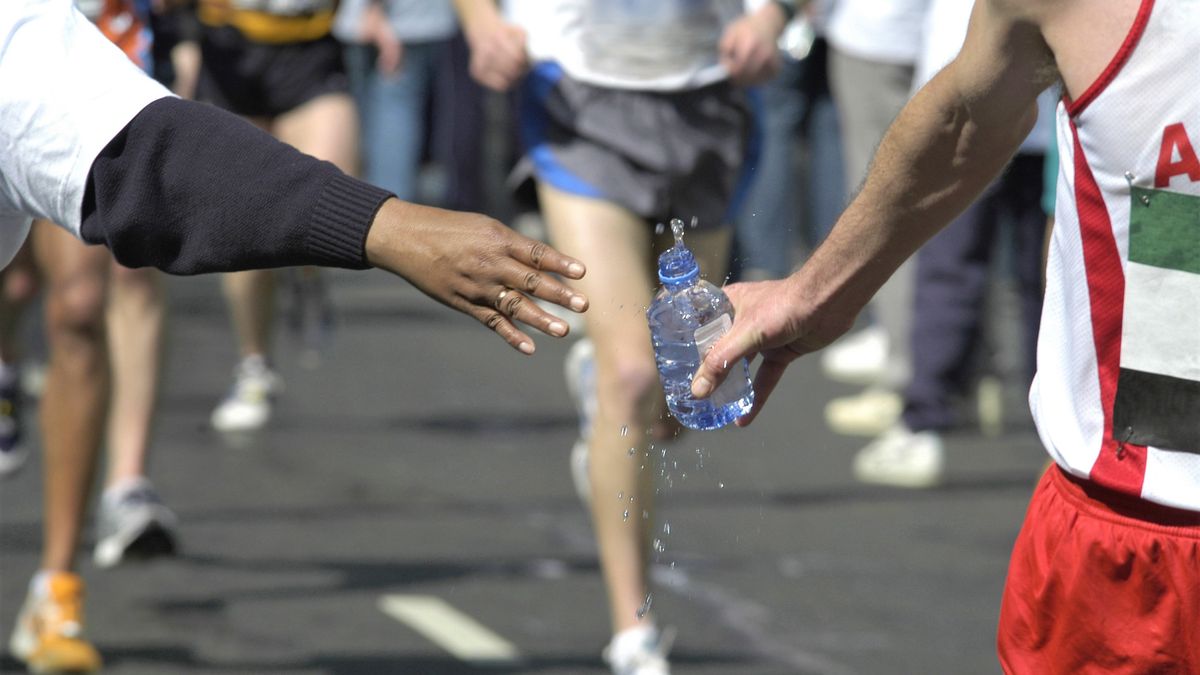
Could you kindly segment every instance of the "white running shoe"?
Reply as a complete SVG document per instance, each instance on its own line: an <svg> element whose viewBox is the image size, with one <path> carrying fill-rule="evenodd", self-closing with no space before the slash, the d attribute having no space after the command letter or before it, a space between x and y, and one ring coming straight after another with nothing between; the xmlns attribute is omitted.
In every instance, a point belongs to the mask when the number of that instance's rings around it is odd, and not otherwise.
<svg viewBox="0 0 1200 675"><path fill-rule="evenodd" d="M579 435L571 450L570 462L572 478L577 495L585 505L590 502L590 483L588 467L589 446L592 423L597 406L594 346L590 339L583 337L572 346L566 357L564 368L568 391L575 405L579 420Z"/></svg>
<svg viewBox="0 0 1200 675"><path fill-rule="evenodd" d="M112 567L132 558L143 559L173 555L176 550L177 517L164 503L148 479L139 478L110 491L106 490L100 501L97 517L97 541L93 555L95 564L102 568Z"/></svg>
<svg viewBox="0 0 1200 675"><path fill-rule="evenodd" d="M211 417L211 424L217 430L223 432L241 432L258 430L268 422L271 415L273 398L282 388L280 379L266 364L265 360L258 356L251 356L243 359L234 370L235 381L228 395L214 410Z"/></svg>
<svg viewBox="0 0 1200 675"><path fill-rule="evenodd" d="M917 489L932 487L941 481L944 468L944 445L941 435L934 431L913 432L901 424L895 426L861 450L855 457L853 467L856 478L862 482Z"/></svg>
<svg viewBox="0 0 1200 675"><path fill-rule="evenodd" d="M976 412L981 434L989 438L996 438L1002 435L1004 431L1004 386L1002 381L994 375L985 375L979 381L976 387Z"/></svg>
<svg viewBox="0 0 1200 675"><path fill-rule="evenodd" d="M654 625L642 625L622 631L614 636L601 655L614 675L669 675L670 671L667 655L674 640L674 630L670 628L660 631Z"/></svg>
<svg viewBox="0 0 1200 675"><path fill-rule="evenodd" d="M825 413L827 424L834 432L845 435L868 436L876 436L886 431L897 423L903 410L903 399L898 393L882 387L869 387L858 394L833 399L826 406Z"/></svg>
<svg viewBox="0 0 1200 675"><path fill-rule="evenodd" d="M883 381L888 374L889 338L885 330L878 326L870 326L844 337L822 351L820 361L823 372L832 380L850 384L868 385Z"/></svg>

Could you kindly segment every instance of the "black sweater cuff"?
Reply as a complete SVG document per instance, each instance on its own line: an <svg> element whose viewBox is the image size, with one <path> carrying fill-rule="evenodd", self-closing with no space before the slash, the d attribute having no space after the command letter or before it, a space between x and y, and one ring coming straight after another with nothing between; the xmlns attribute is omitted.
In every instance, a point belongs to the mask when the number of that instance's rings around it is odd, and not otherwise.
<svg viewBox="0 0 1200 675"><path fill-rule="evenodd" d="M331 164L300 153L239 118L208 105L167 98L148 104L104 149L93 162L85 192L81 233L86 242L107 244L119 262L132 267L153 266L179 275L298 265L319 265L360 269L368 267L363 247L374 216L390 193L347 176Z"/></svg>
<svg viewBox="0 0 1200 675"><path fill-rule="evenodd" d="M313 260L311 264L359 269L369 268L365 255L366 237L377 212L384 202L393 195L389 192L342 174L332 176L315 204L307 237L306 247Z"/></svg>

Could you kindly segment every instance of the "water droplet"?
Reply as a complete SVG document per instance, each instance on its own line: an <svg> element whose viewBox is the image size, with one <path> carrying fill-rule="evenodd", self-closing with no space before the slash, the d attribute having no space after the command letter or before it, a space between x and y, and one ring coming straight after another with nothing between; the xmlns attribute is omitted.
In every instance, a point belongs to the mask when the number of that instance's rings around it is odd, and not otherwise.
<svg viewBox="0 0 1200 675"><path fill-rule="evenodd" d="M651 607L653 599L653 593L648 593L643 603L638 609L636 613L637 619L640 620L646 615Z"/></svg>
<svg viewBox="0 0 1200 675"><path fill-rule="evenodd" d="M723 363L723 368L726 369L728 368L728 360L724 360Z"/></svg>
<svg viewBox="0 0 1200 675"><path fill-rule="evenodd" d="M665 225L661 222L656 225L655 230L655 235L662 235L665 231Z"/></svg>
<svg viewBox="0 0 1200 675"><path fill-rule="evenodd" d="M624 437L628 435L629 430L627 425L623 425L620 430L620 434L623 438Z"/></svg>
<svg viewBox="0 0 1200 675"><path fill-rule="evenodd" d="M660 553L665 552L665 546L660 538L655 538L654 540L653 547L655 551Z"/></svg>
<svg viewBox="0 0 1200 675"><path fill-rule="evenodd" d="M690 225L693 229L694 228L698 227L699 222L697 217L695 216L694 216L691 218Z"/></svg>
<svg viewBox="0 0 1200 675"><path fill-rule="evenodd" d="M627 521L629 517L629 512L630 511L626 510L623 513L623 521Z"/></svg>
<svg viewBox="0 0 1200 675"><path fill-rule="evenodd" d="M630 447L628 452L628 456L633 457L636 453L636 448L634 447Z"/></svg>
<svg viewBox="0 0 1200 675"><path fill-rule="evenodd" d="M629 502L631 503L635 502L635 496L631 495L629 498Z"/></svg>
<svg viewBox="0 0 1200 675"><path fill-rule="evenodd" d="M1146 195L1142 195L1140 200L1146 207L1150 206L1151 202L1150 198Z"/></svg>
<svg viewBox="0 0 1200 675"><path fill-rule="evenodd" d="M721 489L722 489L726 486L725 485L723 482L719 482L718 484L718 488Z"/></svg>
<svg viewBox="0 0 1200 675"><path fill-rule="evenodd" d="M670 526L669 522L665 522L663 526L663 533L669 535L670 533Z"/></svg>
<svg viewBox="0 0 1200 675"><path fill-rule="evenodd" d="M647 509L642 511L642 516L643 520L648 520L650 515Z"/></svg>
<svg viewBox="0 0 1200 675"><path fill-rule="evenodd" d="M617 497L618 500L622 500L624 496L624 492L623 491L619 491Z"/></svg>

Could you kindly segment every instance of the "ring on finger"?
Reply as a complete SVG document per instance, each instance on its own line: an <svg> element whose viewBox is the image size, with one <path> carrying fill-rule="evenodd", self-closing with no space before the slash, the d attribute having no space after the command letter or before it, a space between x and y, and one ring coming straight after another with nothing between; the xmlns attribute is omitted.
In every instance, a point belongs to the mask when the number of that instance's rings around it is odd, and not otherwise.
<svg viewBox="0 0 1200 675"><path fill-rule="evenodd" d="M495 305L498 309L501 308L503 302L506 297L510 293L510 289L506 288L500 292L496 299Z"/></svg>

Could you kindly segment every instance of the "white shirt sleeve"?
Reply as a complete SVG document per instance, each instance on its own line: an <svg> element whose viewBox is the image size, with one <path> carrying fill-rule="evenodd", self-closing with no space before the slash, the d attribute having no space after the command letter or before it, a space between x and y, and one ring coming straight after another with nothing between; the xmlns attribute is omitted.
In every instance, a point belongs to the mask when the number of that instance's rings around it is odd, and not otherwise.
<svg viewBox="0 0 1200 675"><path fill-rule="evenodd" d="M139 70L120 50L109 42L74 6L72 0L3 0L0 4L0 266L10 260L28 228L30 217L43 217L60 224L78 236L86 178L96 156L129 121L148 104L171 93Z"/></svg>

